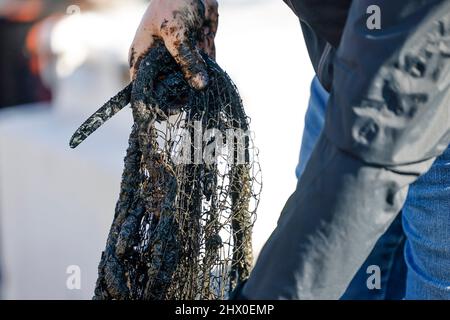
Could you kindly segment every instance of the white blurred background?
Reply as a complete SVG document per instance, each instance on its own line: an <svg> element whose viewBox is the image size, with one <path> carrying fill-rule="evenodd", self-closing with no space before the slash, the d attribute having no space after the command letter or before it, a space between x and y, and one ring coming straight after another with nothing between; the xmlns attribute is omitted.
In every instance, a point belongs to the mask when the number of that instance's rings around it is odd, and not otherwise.
<svg viewBox="0 0 450 320"><path fill-rule="evenodd" d="M128 107L75 150L69 150L68 141L75 129L95 110L126 83L128 48L145 7L144 1L113 1L97 8L78 11L70 6L68 14L42 26L52 59L42 71L44 82L51 88L52 101L0 109L0 262L2 274L1 298L6 299L90 299L93 294L100 255L104 247L118 194L124 156L131 125L131 112ZM256 255L275 226L280 212L296 183L295 172L303 127L303 119L309 96L309 88L313 73L303 40L298 19L281 0L220 0L220 25L217 37L217 61L228 72L239 88L260 150L260 160L263 172L263 189L254 235L254 248ZM79 266L81 271L81 290L71 290L66 287L67 268L72 265ZM0 2L0 9L8 1L4 0Z"/></svg>

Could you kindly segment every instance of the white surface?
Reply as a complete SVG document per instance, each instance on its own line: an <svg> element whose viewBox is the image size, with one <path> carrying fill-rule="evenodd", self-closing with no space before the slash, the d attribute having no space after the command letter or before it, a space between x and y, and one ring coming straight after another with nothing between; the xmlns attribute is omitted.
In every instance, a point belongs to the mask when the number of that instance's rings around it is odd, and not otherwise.
<svg viewBox="0 0 450 320"><path fill-rule="evenodd" d="M9 115L2 111L0 123L0 166L2 259L5 279L4 288L5 298L36 299L75 299L88 298L92 295L98 260L104 245L120 182L121 159L125 151L128 130L105 128L104 135L97 135L95 148L92 143L88 143L75 152L68 149L67 141L78 122L57 116L55 112L42 110L45 106L28 109L24 108ZM66 290L66 268L70 265L79 265L82 271L82 290ZM110 139L114 139L116 146L112 148Z"/></svg>
<svg viewBox="0 0 450 320"><path fill-rule="evenodd" d="M259 148L263 179L263 189L254 236L254 249L258 252L275 226L279 215L286 201L295 188L296 183L295 170L298 160L305 113L309 97L310 83L314 74L304 43L298 19L282 1L275 0L256 5L230 6L222 5L217 43L218 61L236 83L241 93L247 113L252 119L251 128L256 134L256 143Z"/></svg>
<svg viewBox="0 0 450 320"><path fill-rule="evenodd" d="M125 110L74 151L68 149L68 140L78 125L98 107L98 98L105 100L114 93L104 82L104 74L100 71L82 75L81 68L79 76L71 78L64 88L67 99L73 106L63 112L57 105L51 110L45 107L21 108L0 112L0 218L3 272L5 277L4 299L90 299L93 293L100 253L104 246L118 193L121 172L131 121L130 110ZM280 0L267 0L237 5L235 1L223 3L220 8L221 20L217 39L218 61L235 81L241 92L248 115L252 118L252 126L260 152L264 187L255 230L254 247L258 251L275 226L280 212L296 183L294 172L298 157L304 115L309 95L309 87L313 74L306 52L297 19ZM70 265L80 265L82 273L82 290L67 290L66 285L66 268ZM75 106L79 100L83 105L78 111ZM85 89L89 89L94 97L85 94Z"/></svg>

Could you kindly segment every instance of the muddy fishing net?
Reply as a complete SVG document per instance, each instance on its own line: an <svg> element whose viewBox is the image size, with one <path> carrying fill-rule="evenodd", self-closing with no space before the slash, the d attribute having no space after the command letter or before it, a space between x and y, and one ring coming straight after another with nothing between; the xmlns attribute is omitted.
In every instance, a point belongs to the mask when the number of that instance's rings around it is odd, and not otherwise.
<svg viewBox="0 0 450 320"><path fill-rule="evenodd" d="M210 80L206 89L199 91L190 88L175 62L161 44L151 51L141 62L135 81L108 102L81 126L71 140L71 147L75 147L100 126L130 102L134 120L126 155L119 199L105 249L102 254L94 299L146 299L150 300L183 299L226 299L231 291L249 276L252 263L252 232L261 189L261 174L247 116L237 89L226 73L213 61L205 55Z"/></svg>

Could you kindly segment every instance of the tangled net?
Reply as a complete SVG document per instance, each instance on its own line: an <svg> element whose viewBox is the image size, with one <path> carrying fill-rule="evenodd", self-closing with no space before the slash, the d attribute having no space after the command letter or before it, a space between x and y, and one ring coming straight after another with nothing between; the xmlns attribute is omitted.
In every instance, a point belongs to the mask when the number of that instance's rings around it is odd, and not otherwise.
<svg viewBox="0 0 450 320"><path fill-rule="evenodd" d="M205 55L210 80L207 88L201 91L191 90L176 64L161 43L143 59L135 81L114 97L80 127L71 140L71 146L75 147L94 131L131 101L134 121L126 156L120 194L105 250L102 254L94 299L194 300L226 299L231 291L249 276L252 260L252 231L261 189L261 173L249 128L249 123L236 87L226 73L213 61Z"/></svg>

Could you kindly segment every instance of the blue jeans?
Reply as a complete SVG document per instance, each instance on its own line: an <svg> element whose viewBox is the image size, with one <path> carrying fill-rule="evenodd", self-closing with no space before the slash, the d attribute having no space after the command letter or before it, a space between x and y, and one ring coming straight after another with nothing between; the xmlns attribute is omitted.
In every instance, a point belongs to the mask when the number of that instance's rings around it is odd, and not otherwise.
<svg viewBox="0 0 450 320"><path fill-rule="evenodd" d="M401 213L397 217L386 232L379 240L367 259L355 276L343 296L343 300L361 299L366 300L425 299L450 299L450 146L435 162L428 172L411 185L406 202ZM296 169L297 179L301 176L323 128L329 94L315 77L312 83L311 90L311 96L305 119L305 123L299 163ZM368 267L373 265L378 266L381 272L380 283L380 289L369 289L366 282L372 273Z"/></svg>

